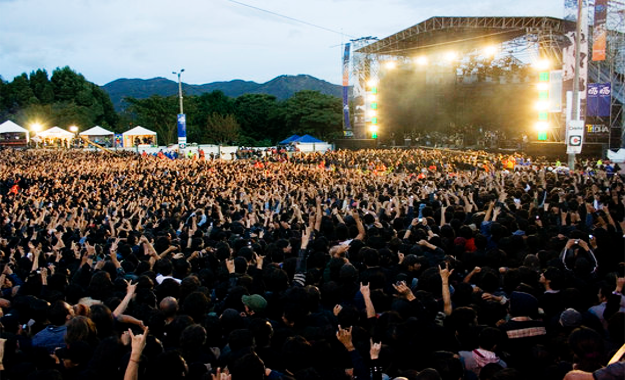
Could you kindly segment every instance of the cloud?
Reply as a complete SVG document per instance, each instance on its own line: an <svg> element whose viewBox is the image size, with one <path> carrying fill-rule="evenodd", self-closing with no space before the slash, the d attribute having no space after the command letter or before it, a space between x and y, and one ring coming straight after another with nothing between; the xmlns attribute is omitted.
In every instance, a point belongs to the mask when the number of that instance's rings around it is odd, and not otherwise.
<svg viewBox="0 0 625 380"><path fill-rule="evenodd" d="M87 79L102 84L123 77L151 78L157 76L168 76L171 71L185 67L184 80L190 83L204 83L221 80L243 79L265 82L280 74L310 74L335 83L341 83L340 44L353 37L372 36L383 38L416 24L432 16L460 15L525 15L529 12L554 16L561 14L562 3L533 0L477 0L473 2L450 0L443 3L418 0L302 0L298 1L276 0L241 0L247 4L294 18L332 31L326 30L240 5L227 0L181 0L174 2L166 0L26 0L14 1L0 0L0 75L7 78L44 67L50 72L56 67L67 65L84 74Z"/></svg>

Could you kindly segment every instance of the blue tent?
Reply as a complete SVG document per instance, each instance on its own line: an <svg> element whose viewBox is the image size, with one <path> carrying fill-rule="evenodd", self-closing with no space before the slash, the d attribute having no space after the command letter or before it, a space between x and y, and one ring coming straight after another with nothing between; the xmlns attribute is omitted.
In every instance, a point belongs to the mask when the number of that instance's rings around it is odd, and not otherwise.
<svg viewBox="0 0 625 380"><path fill-rule="evenodd" d="M300 136L295 134L284 140L279 142L279 144L284 145L288 144L300 138Z"/></svg>
<svg viewBox="0 0 625 380"><path fill-rule="evenodd" d="M307 134L305 134L305 135L298 138L297 139L292 141L292 142L307 143L322 143L324 142Z"/></svg>

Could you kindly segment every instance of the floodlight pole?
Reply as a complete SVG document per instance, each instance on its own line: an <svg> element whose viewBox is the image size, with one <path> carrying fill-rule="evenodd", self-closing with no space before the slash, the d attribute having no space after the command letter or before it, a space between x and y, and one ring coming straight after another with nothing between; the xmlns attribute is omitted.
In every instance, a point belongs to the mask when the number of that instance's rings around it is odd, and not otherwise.
<svg viewBox="0 0 625 380"><path fill-rule="evenodd" d="M178 90L180 110L180 114L184 114L183 109L183 100L181 82L181 73L185 71L186 70L182 69L178 72L171 72L174 74L178 76L178 85L179 89Z"/></svg>
<svg viewBox="0 0 625 380"><path fill-rule="evenodd" d="M580 62L581 30L582 22L581 17L582 19L583 0L578 0L577 19L575 41L575 61L573 85L572 104L571 117L571 121L578 120L580 115L579 114L580 109L578 108L579 98L579 80ZM575 170L575 153L568 153L568 162L569 170Z"/></svg>

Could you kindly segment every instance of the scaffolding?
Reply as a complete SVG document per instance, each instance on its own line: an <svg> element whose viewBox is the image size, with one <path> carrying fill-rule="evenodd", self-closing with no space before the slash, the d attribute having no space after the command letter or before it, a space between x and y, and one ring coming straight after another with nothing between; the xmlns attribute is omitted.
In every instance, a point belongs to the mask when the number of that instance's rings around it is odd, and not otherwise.
<svg viewBox="0 0 625 380"><path fill-rule="evenodd" d="M366 108L365 83L371 79L377 79L381 73L381 62L391 60L408 62L420 54L428 54L452 49L463 56L474 55L477 48L486 44L500 46L500 51L523 61L528 62L540 57L549 59L555 67L562 67L563 60L562 52L568 41L565 31L572 29L573 22L551 17L433 17L381 40L359 39L354 44L352 75L354 79L353 98L356 103L362 98L361 107ZM602 62L593 62L589 60L589 79L596 82L603 78L612 83L612 114L607 122L612 129L618 129L620 146L625 114L623 107L625 92L623 81L625 70L625 0L608 0L607 24L608 34L607 39L606 60ZM553 117L553 140L557 141L564 130L564 117ZM355 135L363 136L365 118L354 123ZM588 9L590 15L594 16L594 0L589 0ZM593 24L589 18L589 25Z"/></svg>
<svg viewBox="0 0 625 380"><path fill-rule="evenodd" d="M352 73L351 77L353 82L352 90L353 110L353 128L354 138L358 139L362 139L366 138L366 121L367 116L368 100L366 92L367 83L373 78L377 78L377 74L379 70L379 61L371 54L355 53L372 42L378 39L374 37L364 37L357 39L351 40L353 52L352 57Z"/></svg>
<svg viewBox="0 0 625 380"><path fill-rule="evenodd" d="M423 55L441 55L440 63L445 61L443 56L447 51L452 50L461 56L458 65L450 70L442 63L429 67L427 76L429 81L463 81L462 65L471 57L479 56L484 45L499 46L499 57L511 56L518 61L528 61L536 56L547 57L556 62L562 62L561 51L566 41L564 35L568 21L550 17L433 17L384 39L354 46L352 79L354 77L354 100L365 99L363 105L367 110L366 97L360 99L359 77L362 84L372 79L377 81L384 72L381 62L395 61L398 65L405 64L415 64L414 58ZM362 123L354 122L354 135L361 131L361 136L365 135L366 120L362 119ZM442 99L439 93L433 95Z"/></svg>
<svg viewBox="0 0 625 380"><path fill-rule="evenodd" d="M589 78L596 83L610 82L612 94L610 107L611 113L609 117L597 117L595 122L609 127L608 145L612 148L620 148L625 140L623 133L625 122L625 87L624 83L625 71L625 0L609 0L606 18L607 37L606 42L606 56L604 61L589 61ZM595 0L589 0L589 25L594 25L594 12ZM590 39L591 44L593 33L589 33Z"/></svg>

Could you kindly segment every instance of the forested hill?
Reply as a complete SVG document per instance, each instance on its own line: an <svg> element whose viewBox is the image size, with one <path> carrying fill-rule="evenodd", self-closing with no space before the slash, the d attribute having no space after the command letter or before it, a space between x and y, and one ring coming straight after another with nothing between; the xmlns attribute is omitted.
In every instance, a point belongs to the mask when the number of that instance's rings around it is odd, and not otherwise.
<svg viewBox="0 0 625 380"><path fill-rule="evenodd" d="M182 84L184 95L197 95L218 90L231 97L236 97L248 93L262 93L276 96L280 100L287 99L299 91L306 90L318 91L323 94L341 97L341 87L308 75L301 75L293 76L283 75L261 84L251 81L235 80L224 82L216 82L200 85ZM132 97L140 99L147 98L153 95L169 96L178 94L178 85L176 81L159 77L147 80L139 79L118 79L107 84L102 87L109 95L117 111L121 110L124 106L123 97Z"/></svg>

